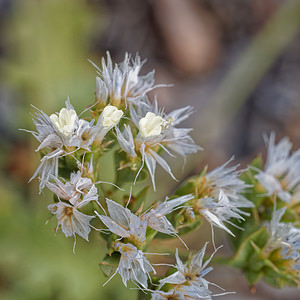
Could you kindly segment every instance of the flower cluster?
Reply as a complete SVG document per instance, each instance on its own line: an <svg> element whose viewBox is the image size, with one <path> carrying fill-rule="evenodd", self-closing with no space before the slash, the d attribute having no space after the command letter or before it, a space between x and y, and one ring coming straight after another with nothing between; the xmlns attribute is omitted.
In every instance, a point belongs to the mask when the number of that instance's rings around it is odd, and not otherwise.
<svg viewBox="0 0 300 300"><path fill-rule="evenodd" d="M165 216L172 211L192 198L191 194L182 197L168 201L167 200L161 204L155 209L152 208L149 212L138 216L114 201L107 199L106 202L108 210L110 216L100 215L96 212L100 219L108 228L110 232L115 234L118 236L112 243L113 250L119 252L121 255L119 265L116 271L121 275L124 284L127 286L127 281L131 279L139 284L144 288L147 288L147 274L152 271L155 273L154 269L145 257L142 251L137 249L144 247L146 240L146 231L148 227L160 232L168 234L176 234L175 229Z"/></svg>
<svg viewBox="0 0 300 300"><path fill-rule="evenodd" d="M230 265L240 268L246 273L249 283L253 285L261 278L276 287L291 286L299 286L300 282L299 265L300 249L299 206L300 208L299 195L299 185L300 181L299 164L299 149L291 154L292 143L286 138L281 139L276 145L275 140L275 133L271 133L267 140L268 147L267 151L266 164L263 163L261 156L255 158L247 170L241 177L246 183L251 185L248 190L248 198L253 203L253 207L248 212L252 213L241 226L245 230L239 240L234 241L233 244L237 252Z"/></svg>
<svg viewBox="0 0 300 300"><path fill-rule="evenodd" d="M60 114L52 114L49 116L43 112L37 109L36 115L34 117L33 121L38 132L32 132L33 136L41 143L35 151L41 151L43 156L39 166L30 180L31 180L38 176L40 180L40 191L44 188L47 181L53 176L58 177L58 168L59 158L69 155L74 157L74 153L79 150L91 151L91 146L94 144L99 144L110 130L118 124L123 114L123 112L109 105L104 108L96 124L94 126L94 120L89 122L79 118L68 98L66 102L66 108L61 109Z"/></svg>
<svg viewBox="0 0 300 300"><path fill-rule="evenodd" d="M299 222L300 168L300 150L290 155L291 143L285 138L275 146L275 135L271 134L268 143L268 159L265 167L254 165L240 171L237 166L229 166L231 159L223 165L209 172L204 169L200 175L189 178L179 186L173 195L161 202L154 197L150 205L145 201L149 187L156 189L155 176L157 164L175 180L168 158L178 155L185 160L187 156L201 150L191 137L192 128L181 128L180 124L193 113L193 107L187 106L168 113L159 107L156 97L153 102L148 99L147 93L160 85L154 85L154 72L139 75L144 62L137 56L133 59L127 53L122 63L113 65L108 52L107 60L103 59L101 68L97 67L95 103L83 111L91 113L84 118L78 115L68 99L60 112L48 115L37 108L33 119L37 131L30 131L40 144L35 150L41 154L40 164L31 179L38 178L40 192L46 187L54 194L54 203L47 205L51 214L56 216L56 231L60 230L68 237L80 236L88 242L91 229L99 231L107 243L108 253L100 263L101 268L109 280L119 273L126 287L129 280L154 300L165 299L211 299L216 295L209 289L212 284L203 277L213 269L208 266L216 251L204 263L204 256L207 244L196 254L190 255L187 263L183 264L176 249L176 263L165 276L159 274L147 257L151 241L156 238L178 238L188 248L180 236L198 227L204 219L214 226L222 229L231 235L236 252L230 263L251 275L249 282L253 283L263 274L269 279L261 265L261 258L278 270L277 274L284 274L298 284L300 260L300 234L297 226ZM114 159L114 182L109 183L111 188L103 188L106 170L102 166L102 159L109 151ZM280 209L270 216L270 202L275 207L278 199ZM130 182L130 196L123 188L127 188ZM239 239L234 238L237 232L241 233ZM285 223L289 217L292 222Z"/></svg>
<svg viewBox="0 0 300 300"><path fill-rule="evenodd" d="M300 271L300 228L295 227L293 224L280 222L280 221L286 210L285 206L273 213L272 219L269 224L269 228L270 238L266 246L266 251L271 252L279 248L283 260L288 260L291 265L291 269L297 273L295 277L299 279Z"/></svg>

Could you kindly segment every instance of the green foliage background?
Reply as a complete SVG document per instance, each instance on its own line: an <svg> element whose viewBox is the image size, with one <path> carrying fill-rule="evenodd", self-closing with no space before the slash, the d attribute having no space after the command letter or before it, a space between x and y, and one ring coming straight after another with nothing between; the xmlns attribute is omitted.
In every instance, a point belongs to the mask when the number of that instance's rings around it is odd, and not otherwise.
<svg viewBox="0 0 300 300"><path fill-rule="evenodd" d="M60 109L68 95L79 113L95 98L93 94L95 77L94 69L86 59L93 59L89 43L91 36L100 32L105 24L105 14L94 14L91 6L86 5L85 1L73 1L63 0L41 1L27 0L25 1L14 1L11 13L4 21L5 54L0 62L1 72L0 78L6 90L14 94L13 112L7 119L8 130L11 134L13 140L31 141L32 147L36 146L31 136L23 132L17 132L18 128L33 129L30 113L32 104L49 113ZM44 225L49 216L46 207L50 202L51 196L49 192L39 196L36 181L28 186L26 175L24 180L7 174L7 161L18 159L13 157L8 158L13 145L1 139L0 163L1 167L0 185L0 299L10 300L31 299L73 299L130 299L135 294L135 290L125 289L120 279L116 279L105 288L101 286L106 280L97 264L103 257L106 251L105 245L96 234L90 236L90 244L79 238L77 239L76 254L72 252L73 238L66 239L61 233L56 234L51 229L55 227L55 219ZM38 156L33 153L24 159L30 159L30 173L38 165Z"/></svg>

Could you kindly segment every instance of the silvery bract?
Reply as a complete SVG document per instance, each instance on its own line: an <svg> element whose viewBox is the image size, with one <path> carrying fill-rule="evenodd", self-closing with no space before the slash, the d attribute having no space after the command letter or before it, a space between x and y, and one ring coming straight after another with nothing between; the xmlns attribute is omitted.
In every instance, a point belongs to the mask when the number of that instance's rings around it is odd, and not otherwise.
<svg viewBox="0 0 300 300"><path fill-rule="evenodd" d="M116 272L120 274L123 282L126 287L127 285L127 281L130 280L139 284L146 289L147 287L147 282L149 274L147 273L152 272L156 273L154 269L147 259L144 257L144 253L140 250L139 250L133 245L129 243L125 244L120 242L115 242L114 246L114 250L120 252L121 256L119 264Z"/></svg>
<svg viewBox="0 0 300 300"><path fill-rule="evenodd" d="M136 55L135 59L131 59L131 57L127 52L122 63L113 65L109 52L107 52L107 61L102 57L102 69L93 64L97 69L99 75L96 79L96 101L99 101L105 105L109 103L118 107L123 104L122 101L128 101L132 103L138 103L139 98L156 87L154 84L154 71L142 76L139 73L145 61L141 61L140 57Z"/></svg>
<svg viewBox="0 0 300 300"><path fill-rule="evenodd" d="M175 291L181 293L188 298L195 299L209 298L212 293L208 288L210 283L206 279L202 278L214 268L210 267L207 267L214 254L214 252L211 256L204 264L203 261L207 243L205 243L204 247L197 253L193 256L191 260L188 264L184 264L180 259L178 254L178 250L176 248L176 265L177 271L171 275L167 277L160 280L160 288L167 284L171 284L176 286ZM153 298L156 299L164 299L162 298ZM156 297L158 297L159 293L158 294Z"/></svg>
<svg viewBox="0 0 300 300"><path fill-rule="evenodd" d="M243 194L247 190L245 189L252 186L247 184L242 180L239 177L244 170L237 170L239 165L231 166L233 167L228 167L228 165L234 158L230 158L226 163L210 172L205 175L208 184L210 188L211 192L210 192L212 197L217 198L221 190L227 197L232 205L238 207L253 207L253 203L246 199L246 198Z"/></svg>
<svg viewBox="0 0 300 300"><path fill-rule="evenodd" d="M62 231L67 237L74 236L74 238L76 233L83 238L88 241L88 237L90 230L90 221L95 217L93 216L86 215L77 210L80 208L80 203L74 206L61 201L57 202L59 203L52 204L48 206L49 211L56 216L58 224L57 225L57 231L60 226Z"/></svg>
<svg viewBox="0 0 300 300"><path fill-rule="evenodd" d="M194 197L191 193L190 195L186 195L175 199L169 200L166 199L163 203L159 204L156 208L152 208L149 212L145 214L144 218L147 220L147 225L151 228L160 232L167 234L172 235L176 234L176 230L170 222L165 216L173 211L188 201L194 198Z"/></svg>
<svg viewBox="0 0 300 300"><path fill-rule="evenodd" d="M100 219L108 228L111 232L116 234L123 238L128 238L131 242L139 244L144 242L146 237L147 222L134 214L130 210L111 200L107 199L106 201L108 210L110 217L97 214Z"/></svg>
<svg viewBox="0 0 300 300"><path fill-rule="evenodd" d="M49 189L61 199L69 201L73 205L82 202L86 204L91 201L97 201L98 199L97 189L90 178L82 177L81 171L76 172L78 173L73 172L70 176L70 181L63 182L54 176L51 177L54 182L46 181L45 184Z"/></svg>
<svg viewBox="0 0 300 300"><path fill-rule="evenodd" d="M229 220L232 218L239 220L237 221L242 221L246 220L240 214L247 215L248 214L240 210L236 204L232 203L224 192L221 189L220 191L218 199L210 197L206 198L201 198L196 201L193 207L195 211L204 217L210 224L220 228L226 231L230 234L234 236L234 234L225 226L224 222L228 223L238 228L240 228Z"/></svg>

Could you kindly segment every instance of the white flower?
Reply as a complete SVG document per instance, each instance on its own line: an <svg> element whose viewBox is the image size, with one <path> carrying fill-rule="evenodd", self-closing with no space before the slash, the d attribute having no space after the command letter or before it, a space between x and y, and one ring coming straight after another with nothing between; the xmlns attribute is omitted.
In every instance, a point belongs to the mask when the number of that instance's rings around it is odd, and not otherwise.
<svg viewBox="0 0 300 300"><path fill-rule="evenodd" d="M104 109L102 113L100 118L101 120L101 125L106 128L111 128L119 123L120 120L123 115L124 114L122 110L120 110L116 107L111 105L107 105Z"/></svg>
<svg viewBox="0 0 300 300"><path fill-rule="evenodd" d="M262 185L266 190L268 196L275 195L279 197L283 201L289 203L294 195L300 192L300 150L297 151L290 155L292 145L288 138L284 138L275 146L275 133L272 133L267 141L268 145L268 150L267 159L264 170L256 170L259 172L254 176Z"/></svg>
<svg viewBox="0 0 300 300"><path fill-rule="evenodd" d="M80 204L75 206L59 201L58 203L52 204L48 206L48 208L52 214L55 214L58 222L57 230L60 226L62 231L66 237L75 236L76 233L83 238L88 241L88 237L90 230L90 222L95 216L89 216L82 213L76 209L81 207Z"/></svg>
<svg viewBox="0 0 300 300"><path fill-rule="evenodd" d="M130 104L130 114L133 122L139 130L138 135L134 138L130 129L127 127L122 134L118 129L117 132L117 137L121 147L125 151L135 158L137 152L141 153L142 161L142 166L145 163L149 171L153 186L155 190L155 172L157 163L176 180L167 162L157 153L157 149L161 148L171 156L174 156L169 150L173 151L184 157L188 154L195 153L201 148L197 146L189 135L190 129L173 127L188 117L192 112L191 107L187 107L174 111L167 116L158 110L158 108L156 100L152 106L147 97L143 97L140 101L136 109Z"/></svg>
<svg viewBox="0 0 300 300"><path fill-rule="evenodd" d="M97 122L96 127L98 131L97 132L95 140L102 141L105 136L113 127L117 128L117 126L124 113L116 107L111 105L107 105L103 110Z"/></svg>
<svg viewBox="0 0 300 300"><path fill-rule="evenodd" d="M151 112L148 112L144 118L140 119L139 124L139 129L141 134L143 138L153 137L161 134L161 133L164 123L166 123L166 121L160 116L158 116Z"/></svg>
<svg viewBox="0 0 300 300"><path fill-rule="evenodd" d="M134 214L128 209L113 201L109 199L106 199L107 206L110 217L106 216L100 215L96 212L95 212L103 223L106 225L111 232L116 234L123 238L127 238L131 243L139 245L145 242L146 237L147 221L142 219Z"/></svg>
<svg viewBox="0 0 300 300"><path fill-rule="evenodd" d="M114 250L120 252L121 256L120 261L118 267L116 271L121 275L123 283L127 288L127 280L131 280L139 284L146 290L147 286L148 272L152 272L156 273L154 269L148 260L144 257L144 253L140 250L139 250L133 245L129 243L125 244L120 242L114 242Z"/></svg>
<svg viewBox="0 0 300 300"><path fill-rule="evenodd" d="M50 120L61 133L67 137L70 135L74 128L75 122L77 119L77 115L74 109L70 109L62 108L59 113L59 115L55 114L51 114L50 116Z"/></svg>
<svg viewBox="0 0 300 300"><path fill-rule="evenodd" d="M152 208L148 213L146 213L144 218L147 220L148 227L149 227L160 232L171 235L176 235L176 231L172 224L170 222L165 216L170 213L174 210L176 209L186 202L194 198L195 197L191 194L187 195L170 200L166 199L163 203L159 204L156 208Z"/></svg>

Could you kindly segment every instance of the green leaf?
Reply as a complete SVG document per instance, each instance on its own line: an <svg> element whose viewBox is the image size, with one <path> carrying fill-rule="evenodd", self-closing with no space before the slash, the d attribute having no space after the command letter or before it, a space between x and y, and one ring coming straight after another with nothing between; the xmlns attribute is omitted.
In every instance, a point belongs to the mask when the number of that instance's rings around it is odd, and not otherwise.
<svg viewBox="0 0 300 300"><path fill-rule="evenodd" d="M196 192L195 191L195 182L197 177L194 176L184 181L177 190L176 189L175 195L181 196Z"/></svg>
<svg viewBox="0 0 300 300"><path fill-rule="evenodd" d="M262 276L262 272L249 271L247 274L247 279L249 284L252 285L256 283L257 283L257 282Z"/></svg>
<svg viewBox="0 0 300 300"><path fill-rule="evenodd" d="M107 244L108 253L110 254L114 252L114 247L113 249L112 244L118 237L117 235L113 233L107 234L103 232L100 233L100 234L103 239L106 240Z"/></svg>
<svg viewBox="0 0 300 300"><path fill-rule="evenodd" d="M184 234L186 234L193 231L200 226L201 226L203 219L203 218L198 216L195 218L200 218L198 219L193 222L189 223L185 223L183 227L178 230L178 235L180 235L180 236Z"/></svg>
<svg viewBox="0 0 300 300"><path fill-rule="evenodd" d="M231 266L243 269L247 272L247 269L251 269L250 261L249 261L253 254L257 257L257 247L262 248L267 242L269 237L269 233L267 232L267 228L264 226L252 234L241 244L234 257L230 264ZM256 248L253 247L253 243L255 243L256 247Z"/></svg>

